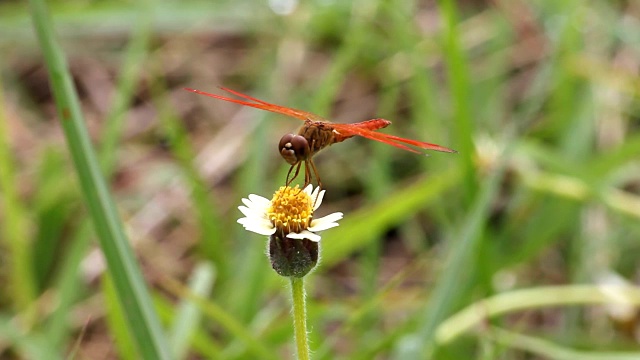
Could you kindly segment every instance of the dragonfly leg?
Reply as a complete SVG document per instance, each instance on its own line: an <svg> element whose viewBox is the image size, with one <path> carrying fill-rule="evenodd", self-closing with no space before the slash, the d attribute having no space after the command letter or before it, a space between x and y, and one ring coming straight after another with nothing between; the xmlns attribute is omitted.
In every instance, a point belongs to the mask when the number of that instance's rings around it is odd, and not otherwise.
<svg viewBox="0 0 640 360"><path fill-rule="evenodd" d="M318 187L322 188L321 187L321 183L319 175L311 156L309 156L304 160L305 164L305 187L310 184L311 184L312 180L312 171L315 176L318 183ZM315 151L313 150L316 149L316 139L313 139L310 146L311 151Z"/></svg>
<svg viewBox="0 0 640 360"><path fill-rule="evenodd" d="M317 180L318 186L318 187L322 189L321 179L320 178L319 173L313 161L309 159L308 163L310 166ZM311 174L309 174L310 176L311 178Z"/></svg>
<svg viewBox="0 0 640 360"><path fill-rule="evenodd" d="M285 186L289 186L294 179L298 176L302 162L299 162L299 163L292 165L289 170L286 177L286 182ZM291 173L295 166L296 169L294 175L290 178Z"/></svg>
<svg viewBox="0 0 640 360"><path fill-rule="evenodd" d="M306 160L304 161L305 165L305 180L303 188L304 188L311 183L312 179L310 168L309 164L312 163L308 160Z"/></svg>
<svg viewBox="0 0 640 360"><path fill-rule="evenodd" d="M311 173L312 171L314 176L315 175L318 185L318 190L319 192L322 187L321 182L319 175L319 174L315 165L311 159L305 161L305 179L308 175L308 180L305 180L305 187L309 184L310 184L312 179L312 175ZM316 197L314 200L313 206L315 207L316 206L316 202L318 198Z"/></svg>

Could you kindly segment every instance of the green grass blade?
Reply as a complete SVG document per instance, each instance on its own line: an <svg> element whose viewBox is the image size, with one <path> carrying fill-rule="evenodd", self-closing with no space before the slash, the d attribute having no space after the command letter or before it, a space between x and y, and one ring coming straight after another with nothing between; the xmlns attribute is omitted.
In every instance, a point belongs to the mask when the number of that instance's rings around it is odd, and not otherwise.
<svg viewBox="0 0 640 360"><path fill-rule="evenodd" d="M504 174L506 159L510 151L508 146L498 167L484 183L465 221L458 238L452 246L446 268L435 286L431 300L425 309L418 333L416 334L419 345L402 351L408 351L407 358L430 358L435 350L434 338L437 327L453 309L465 288L470 276L464 275L472 273L474 268L474 252L480 245L488 213L495 197Z"/></svg>
<svg viewBox="0 0 640 360"><path fill-rule="evenodd" d="M4 344L8 341L15 344L19 354L23 356L19 358L53 360L63 359L54 347L50 343L46 337L38 333L25 333L24 329L20 329L16 324L15 319L4 314L0 314L0 338Z"/></svg>
<svg viewBox="0 0 640 360"><path fill-rule="evenodd" d="M445 25L444 56L447 68L447 72L452 101L451 105L454 110L455 135L458 139L456 146L464 166L464 190L465 198L469 204L476 191L476 185L477 181L473 159L474 154L473 135L474 127L471 115L471 95L469 90L471 86L467 64L460 41L461 35L458 29L458 19L456 2L452 0L442 0L440 2Z"/></svg>
<svg viewBox="0 0 640 360"><path fill-rule="evenodd" d="M169 340L172 345L171 347L174 352L174 358L179 359L186 358L191 338L195 332L202 316L201 310L194 302L189 299L184 299L179 306L175 315L172 329ZM189 287L193 294L204 298L208 297L215 279L215 269L210 263L201 263L195 268L190 282Z"/></svg>
<svg viewBox="0 0 640 360"><path fill-rule="evenodd" d="M322 258L321 267L326 269L349 256L353 252L360 249L376 239L384 230L405 220L417 211L427 207L449 189L459 185L461 178L460 171L453 169L436 175L428 177L416 183L391 193L383 200L374 205L347 215L340 223L339 227L322 235Z"/></svg>
<svg viewBox="0 0 640 360"><path fill-rule="evenodd" d="M134 360L140 356L133 339L131 331L127 325L127 321L126 316L123 311L124 310L118 299L117 291L114 286L113 278L107 273L102 279L101 288L105 304L106 314L105 319L109 328L110 337L114 340L114 346L121 360Z"/></svg>
<svg viewBox="0 0 640 360"><path fill-rule="evenodd" d="M23 310L34 301L36 291L34 282L35 278L33 272L32 255L29 245L29 235L26 210L20 200L17 179L5 117L2 85L0 82L0 186L1 198L0 209L3 217L0 232L2 239L0 246L6 247L8 254L2 255L10 260L10 267L8 278L11 300L16 310Z"/></svg>
<svg viewBox="0 0 640 360"><path fill-rule="evenodd" d="M121 139L124 115L124 110L131 101L134 95L134 85L138 81L141 68L148 53L149 29L148 14L146 1L140 3L139 15L142 20L138 23L123 59L123 71L118 81L115 98L105 121L106 125L98 155L106 179L111 178L117 153L114 149ZM85 288L78 286L80 263L84 257L93 235L91 228L90 219L85 217L80 224L62 260L62 264L56 277L54 287L58 290L59 296L58 306L52 314L46 326L47 331L53 344L61 344L69 337L70 327L68 319L70 309ZM45 187L60 188L60 183L68 181L59 175L67 169L45 158L46 165L54 168L50 171L58 173L41 176L42 184L38 185L39 192L47 196L52 192ZM52 206L58 208L62 199ZM48 251L46 256L51 256L52 252ZM52 181L53 178L60 181Z"/></svg>
<svg viewBox="0 0 640 360"><path fill-rule="evenodd" d="M109 113L106 117L105 126L100 152L100 158L105 174L109 175L113 170L116 159L118 153L116 148L119 142L123 126L126 118L125 113L133 99L136 86L145 64L145 60L148 56L148 49L150 38L150 14L148 1L141 1L138 19L130 42L124 57L122 68L122 72L117 85L113 103Z"/></svg>
<svg viewBox="0 0 640 360"><path fill-rule="evenodd" d="M90 222L85 218L80 225L76 233L72 239L54 283L58 294L57 306L55 310L51 315L45 326L48 337L52 343L58 346L63 346L72 330L72 326L69 320L69 315L74 304L79 298L81 293L85 290L83 286L79 286L80 278L80 264L90 246L92 231Z"/></svg>
<svg viewBox="0 0 640 360"><path fill-rule="evenodd" d="M608 352L590 351L583 351L569 348L559 345L547 340L533 337L501 329L493 326L489 332L489 337L501 345L519 349L538 355L542 358L554 360L572 360L576 359L587 360L635 360L640 358L640 352L636 351L632 352L620 352L612 351Z"/></svg>
<svg viewBox="0 0 640 360"><path fill-rule="evenodd" d="M159 118L161 129L169 141L171 151L181 168L186 182L191 190L190 197L194 207L201 230L199 246L204 256L212 260L216 266L216 270L222 278L226 278L227 272L227 261L225 248L222 240L223 226L216 204L209 192L209 186L194 162L197 153L190 142L187 131L177 115L169 106L170 102L166 97L166 85L158 79L152 88L155 103L159 111Z"/></svg>
<svg viewBox="0 0 640 360"><path fill-rule="evenodd" d="M268 347L267 343L261 339L257 339L254 334L229 312L214 301L209 301L193 293L190 289L171 279L166 278L163 285L167 291L181 298L190 300L199 308L203 315L216 323L233 337L246 346L246 350L252 353L252 358L259 359L278 359L278 355ZM223 352L221 358L225 359L233 357ZM227 351L232 352L229 347L228 346Z"/></svg>
<svg viewBox="0 0 640 360"><path fill-rule="evenodd" d="M450 317L437 328L436 341L441 344L452 342L466 332L482 326L489 319L502 315L515 312L547 307L618 304L622 306L640 306L640 288L628 286L572 285L562 285L560 286L546 286L535 288L519 289L495 295L472 304Z"/></svg>
<svg viewBox="0 0 640 360"><path fill-rule="evenodd" d="M170 353L166 349L166 343L150 297L142 276L126 237L94 152L84 123L76 92L61 49L54 38L54 30L43 1L39 0L31 0L30 5L34 24L47 66L58 113L80 182L83 194L88 207L119 298L126 314L129 326L142 357L146 359L169 359Z"/></svg>

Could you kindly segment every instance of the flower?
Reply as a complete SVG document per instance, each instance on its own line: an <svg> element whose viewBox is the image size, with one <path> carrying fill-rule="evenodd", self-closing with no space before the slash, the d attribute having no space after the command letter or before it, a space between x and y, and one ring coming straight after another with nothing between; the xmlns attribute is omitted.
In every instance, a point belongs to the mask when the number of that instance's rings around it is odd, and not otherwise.
<svg viewBox="0 0 640 360"><path fill-rule="evenodd" d="M272 267L281 276L301 278L310 272L316 266L318 261L320 235L315 233L340 225L336 222L344 216L340 211L315 220L313 214L321 204L325 192L318 187L314 190L312 185L309 185L302 190L297 187L282 186L275 193L271 201L258 195L252 194L246 199L242 199L245 206L239 206L239 210L245 215L237 221L247 230L260 234L269 236L268 253Z"/></svg>
<svg viewBox="0 0 640 360"><path fill-rule="evenodd" d="M307 239L314 242L320 242L321 236L315 233L340 225L336 222L344 217L340 211L321 218L313 219L314 211L318 209L322 202L325 192L318 187L314 190L312 184L301 190L297 187L282 186L274 195L271 201L258 195L252 194L242 200L245 206L238 207L245 217L239 219L238 223L242 224L245 229L262 235L270 236L274 234L291 239Z"/></svg>

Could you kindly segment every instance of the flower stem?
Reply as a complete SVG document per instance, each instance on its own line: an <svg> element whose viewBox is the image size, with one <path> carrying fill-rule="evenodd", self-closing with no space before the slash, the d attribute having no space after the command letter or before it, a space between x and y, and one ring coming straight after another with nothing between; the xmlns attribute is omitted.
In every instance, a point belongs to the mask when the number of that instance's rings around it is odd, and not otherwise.
<svg viewBox="0 0 640 360"><path fill-rule="evenodd" d="M308 339L306 325L306 310L304 286L303 278L294 277L290 277L291 282L293 305L294 331L298 357L298 360L310 360L309 352Z"/></svg>

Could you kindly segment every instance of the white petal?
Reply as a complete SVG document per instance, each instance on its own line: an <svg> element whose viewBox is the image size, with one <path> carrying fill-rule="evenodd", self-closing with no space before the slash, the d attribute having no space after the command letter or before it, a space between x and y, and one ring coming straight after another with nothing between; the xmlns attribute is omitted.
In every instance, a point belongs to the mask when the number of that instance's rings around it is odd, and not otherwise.
<svg viewBox="0 0 640 360"><path fill-rule="evenodd" d="M317 232L322 231L335 227L339 226L339 223L335 222L323 222L321 223L313 225L315 226L311 226L308 228L310 231Z"/></svg>
<svg viewBox="0 0 640 360"><path fill-rule="evenodd" d="M243 225L246 230L263 235L264 235L268 236L273 234L277 231L275 227L267 227L254 224L245 224L247 225Z"/></svg>
<svg viewBox="0 0 640 360"><path fill-rule="evenodd" d="M268 220L267 215L265 211L259 211L255 209L243 206L239 206L238 209L248 218L259 219L263 219Z"/></svg>
<svg viewBox="0 0 640 360"><path fill-rule="evenodd" d="M325 190L321 190L319 194L316 194L314 206L314 211L318 209L322 202L325 192ZM316 188L319 189L319 188L320 187Z"/></svg>
<svg viewBox="0 0 640 360"><path fill-rule="evenodd" d="M304 189L304 190L307 194L307 195L311 196L313 191L313 186L311 184L307 185Z"/></svg>
<svg viewBox="0 0 640 360"><path fill-rule="evenodd" d="M262 201L257 203L251 200L243 198L242 201L246 206L246 208L250 209L252 212L257 213L266 213L270 204L265 205Z"/></svg>
<svg viewBox="0 0 640 360"><path fill-rule="evenodd" d="M321 236L306 230L301 231L303 232L297 233L289 233L286 237L293 239L307 239L314 242L318 242L321 240Z"/></svg>
<svg viewBox="0 0 640 360"><path fill-rule="evenodd" d="M321 190L319 185L318 187L316 187L313 191L310 196L314 199L316 199L319 191Z"/></svg>
<svg viewBox="0 0 640 360"><path fill-rule="evenodd" d="M246 198L242 198L242 202L248 207L250 207L250 208L254 206L253 200L252 202L250 199Z"/></svg>
<svg viewBox="0 0 640 360"><path fill-rule="evenodd" d="M244 217L246 218L241 218L236 221L246 227L249 226L249 227L253 226L268 227L274 227L272 223L267 219L263 219L250 217Z"/></svg>
<svg viewBox="0 0 640 360"><path fill-rule="evenodd" d="M310 223L310 226L311 231L321 231L319 230L315 230L316 227L322 226L323 224L328 223L332 223L337 221L343 218L343 213L339 212L337 212L328 215L324 217L315 219Z"/></svg>
<svg viewBox="0 0 640 360"><path fill-rule="evenodd" d="M250 201L251 201L257 206L261 208L268 208L271 204L270 200L267 199L261 196L253 194L248 195Z"/></svg>
<svg viewBox="0 0 640 360"><path fill-rule="evenodd" d="M245 206L239 206L238 208L243 214L244 215L248 217L254 217L256 214L256 212L250 208Z"/></svg>
<svg viewBox="0 0 640 360"><path fill-rule="evenodd" d="M287 238L296 239L304 239L305 237L306 236L302 233L290 233L286 235Z"/></svg>

